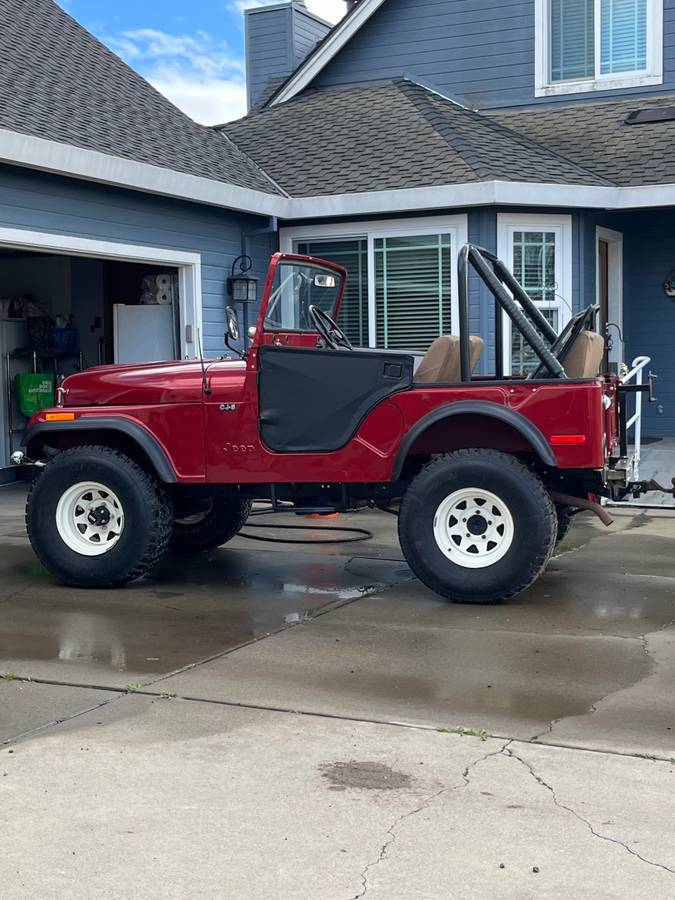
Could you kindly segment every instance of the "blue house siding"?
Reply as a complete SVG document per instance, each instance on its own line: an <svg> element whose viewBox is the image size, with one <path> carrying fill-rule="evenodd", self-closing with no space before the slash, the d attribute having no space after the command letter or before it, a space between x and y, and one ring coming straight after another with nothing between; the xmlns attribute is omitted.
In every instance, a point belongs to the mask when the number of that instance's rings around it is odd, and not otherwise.
<svg viewBox="0 0 675 900"><path fill-rule="evenodd" d="M293 30L294 60L295 66L299 65L309 54L320 40L330 31L330 25L319 20L307 11L295 6L293 10L293 19L292 26Z"/></svg>
<svg viewBox="0 0 675 900"><path fill-rule="evenodd" d="M330 30L330 26L299 7L287 3L273 8L254 8L246 11L245 18L247 85L248 95L248 109L252 108L264 93L271 81L280 81L297 68L319 41Z"/></svg>
<svg viewBox="0 0 675 900"><path fill-rule="evenodd" d="M387 0L313 82L318 87L352 84L391 78L405 73L431 84L443 94L462 97L473 107L484 108L546 102L562 102L590 97L617 96L616 90L547 98L534 98L534 63L535 41L534 0L391 0ZM675 0L664 0L664 79L662 85L620 91L621 96L643 92L658 93L675 88Z"/></svg>
<svg viewBox="0 0 675 900"><path fill-rule="evenodd" d="M294 69L294 63L290 35L290 11L287 7L267 10L250 10L245 15L245 29L247 53L246 67L247 73L248 107L252 107L264 91L269 81L287 76Z"/></svg>
<svg viewBox="0 0 675 900"><path fill-rule="evenodd" d="M254 231L267 225L266 219L43 174L7 166L0 166L0 226L16 228L200 253L202 257L202 276L204 335L204 354L216 356L222 354L226 299L226 280L234 260L242 251L242 233ZM264 279L274 235L252 236L248 242L248 251L254 262L253 274Z"/></svg>
<svg viewBox="0 0 675 900"><path fill-rule="evenodd" d="M675 226L675 213L671 210L637 212L623 218L623 223L617 226L624 234L624 332L627 340L626 357L629 364L637 355L648 355L652 358L651 369L660 377L655 386L658 403L644 405L644 434L654 436L675 436L675 301L666 296L663 285L667 277L675 268L674 246L672 237Z"/></svg>

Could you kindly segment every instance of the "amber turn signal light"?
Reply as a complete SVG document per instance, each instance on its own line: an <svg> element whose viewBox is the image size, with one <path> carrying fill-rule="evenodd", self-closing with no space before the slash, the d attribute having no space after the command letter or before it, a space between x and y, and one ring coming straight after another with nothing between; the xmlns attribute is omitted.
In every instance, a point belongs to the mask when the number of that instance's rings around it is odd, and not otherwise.
<svg viewBox="0 0 675 900"><path fill-rule="evenodd" d="M45 421L50 422L71 421L75 420L76 417L74 413L67 413L47 413L45 416Z"/></svg>

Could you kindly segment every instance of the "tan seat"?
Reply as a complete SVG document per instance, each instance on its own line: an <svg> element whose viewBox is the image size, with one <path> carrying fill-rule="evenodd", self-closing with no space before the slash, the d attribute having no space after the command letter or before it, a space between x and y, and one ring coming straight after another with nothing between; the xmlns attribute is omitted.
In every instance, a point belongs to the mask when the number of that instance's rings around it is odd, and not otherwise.
<svg viewBox="0 0 675 900"><path fill-rule="evenodd" d="M452 383L461 381L460 340L458 336L440 336L430 346L415 374L414 379L416 383ZM470 336L471 371L473 372L479 361L484 348L484 340L477 336Z"/></svg>
<svg viewBox="0 0 675 900"><path fill-rule="evenodd" d="M590 331L582 331L576 339L565 357L563 365L567 378L592 378L598 375L605 350L605 340L600 334Z"/></svg>

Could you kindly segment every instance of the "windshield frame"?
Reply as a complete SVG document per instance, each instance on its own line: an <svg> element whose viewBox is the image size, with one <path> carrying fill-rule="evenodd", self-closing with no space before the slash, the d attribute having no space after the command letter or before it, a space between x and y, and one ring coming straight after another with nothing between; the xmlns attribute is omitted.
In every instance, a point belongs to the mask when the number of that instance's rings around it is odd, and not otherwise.
<svg viewBox="0 0 675 900"><path fill-rule="evenodd" d="M318 258L290 253L277 253L273 255L266 280L256 328L255 344L262 343L264 334L287 334L308 335L319 334L315 329L294 329L283 327L271 327L267 321L270 305L274 296L277 273L280 266L286 264L315 268L338 276L340 280L340 286L331 316L337 322L345 293L348 274L345 268L335 263Z"/></svg>

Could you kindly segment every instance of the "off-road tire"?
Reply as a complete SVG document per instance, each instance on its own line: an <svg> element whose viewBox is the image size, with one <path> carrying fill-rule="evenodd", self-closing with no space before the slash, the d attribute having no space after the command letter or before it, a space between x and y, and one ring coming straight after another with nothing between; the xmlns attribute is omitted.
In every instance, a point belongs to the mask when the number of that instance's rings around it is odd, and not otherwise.
<svg viewBox="0 0 675 900"><path fill-rule="evenodd" d="M175 520L170 545L172 549L186 553L197 553L209 551L224 545L239 533L251 514L251 501L221 494L216 494L209 509L203 517L194 522L179 520Z"/></svg>
<svg viewBox="0 0 675 900"><path fill-rule="evenodd" d="M541 480L533 471L513 456L499 451L486 449L463 449L436 459L427 465L412 482L403 498L399 520L399 538L406 560L417 577L432 590L453 602L472 604L496 603L518 594L532 584L544 570L554 549L557 531L557 520L555 507ZM463 489L485 490L497 497L508 509L513 521L513 536L504 557L484 568L467 568L452 561L440 548L435 536L434 523L438 509L446 498Z"/></svg>
<svg viewBox="0 0 675 900"><path fill-rule="evenodd" d="M573 521L572 510L569 506L563 505L556 505L556 511L558 526L556 544L560 544L568 534Z"/></svg>
<svg viewBox="0 0 675 900"><path fill-rule="evenodd" d="M32 486L26 505L26 526L31 545L42 564L61 581L69 586L92 588L119 587L142 577L149 572L165 553L172 533L173 513L171 501L163 484L123 453L108 447L93 445L73 448L60 453L47 464ZM85 480L100 482L113 490L123 506L125 524L117 543L104 555L92 557L79 554L67 546L59 533L56 523L56 511L60 499L70 487Z"/></svg>

